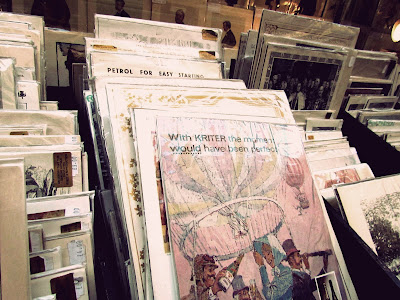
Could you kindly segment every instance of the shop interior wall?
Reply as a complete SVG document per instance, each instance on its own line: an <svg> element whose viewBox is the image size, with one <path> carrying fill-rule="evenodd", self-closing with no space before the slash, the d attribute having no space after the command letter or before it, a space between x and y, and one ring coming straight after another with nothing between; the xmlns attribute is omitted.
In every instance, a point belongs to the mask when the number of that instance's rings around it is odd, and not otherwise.
<svg viewBox="0 0 400 300"><path fill-rule="evenodd" d="M267 0L238 0L234 7L228 6L226 0L188 0L184 1L178 0L126 0L125 10L129 13L131 17L159 21L174 23L176 9L182 9L185 13L185 24L210 27L222 28L222 21L229 20L232 24L232 30L238 41L241 32L245 32L250 29L258 30L262 9L269 8L276 11L293 13L297 10L300 0L287 1ZM400 52L400 43L393 43L390 38L390 32L394 22L400 18L400 2L391 0L317 0L313 17L362 28L356 48L377 51L382 50ZM71 13L71 31L87 32L91 33L94 29L94 13L110 15L115 15L115 0L65 0ZM30 14L34 0L0 0L1 7L7 9L11 7L13 12L19 13Z"/></svg>

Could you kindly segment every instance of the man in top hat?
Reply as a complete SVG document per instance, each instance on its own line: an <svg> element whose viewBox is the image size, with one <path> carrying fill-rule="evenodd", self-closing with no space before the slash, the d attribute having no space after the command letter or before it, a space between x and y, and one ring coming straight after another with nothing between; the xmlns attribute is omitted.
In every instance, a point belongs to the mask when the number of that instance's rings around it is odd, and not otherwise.
<svg viewBox="0 0 400 300"><path fill-rule="evenodd" d="M238 300L251 300L250 294L249 291L249 287L245 285L243 279L241 275L236 275L238 276L235 276L232 282L233 294L233 299Z"/></svg>
<svg viewBox="0 0 400 300"><path fill-rule="evenodd" d="M192 300L196 299L201 300L218 300L217 293L221 291L221 289L218 284L219 279L226 275L226 269L222 269L216 274L215 270L218 268L213 257L206 254L197 254L194 260L194 276L192 276L191 280L195 280L195 285L192 285L189 294L181 298L183 300Z"/></svg>
<svg viewBox="0 0 400 300"><path fill-rule="evenodd" d="M314 280L311 279L311 275L309 262L307 253L300 255L300 251L296 248L292 239L288 239L283 242L282 246L286 254L286 259L292 269L293 281L293 293L292 295L294 300L315 300L313 293L317 288ZM318 275L322 275L326 272L328 261L326 256L324 256L324 267Z"/></svg>

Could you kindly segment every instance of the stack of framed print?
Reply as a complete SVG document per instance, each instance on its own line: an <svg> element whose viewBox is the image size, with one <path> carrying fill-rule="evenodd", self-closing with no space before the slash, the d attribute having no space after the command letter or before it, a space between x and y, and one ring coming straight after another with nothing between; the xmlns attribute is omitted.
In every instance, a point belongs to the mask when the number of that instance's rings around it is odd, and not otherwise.
<svg viewBox="0 0 400 300"><path fill-rule="evenodd" d="M306 126L307 118L308 118L331 119L335 113L335 110L294 110L292 111L294 119L297 125L305 130Z"/></svg>
<svg viewBox="0 0 400 300"><path fill-rule="evenodd" d="M244 81L247 87L250 74L252 64L255 52L258 34L258 32L254 30L250 30L246 33L242 33L240 41L238 58L235 67L234 78L240 79Z"/></svg>
<svg viewBox="0 0 400 300"><path fill-rule="evenodd" d="M265 118L240 114L213 117L209 114L135 109L131 112L134 122L144 205L154 294L157 299L161 294L164 299L183 299L187 296L200 298L206 294L217 296L221 299L229 299L236 290L230 287L231 280L241 280L244 286L256 285L255 291L267 297L276 291L269 290L262 274L273 274L270 266L262 261L263 247L267 248L275 254L271 266L278 267L283 277L272 276L271 282L278 287L280 295L297 295L299 286L290 283L295 268L290 255L298 251L310 252L310 275L330 274L338 284L342 299L351 298L338 271L337 260L340 256L329 241L329 230L323 224L324 217L319 196L315 193L298 130L295 125L268 123ZM224 266L232 271L226 288L218 287L218 280L225 271ZM208 282L201 272L206 264L211 266L215 277ZM304 239L304 232L308 232L311 219L319 223L317 230ZM172 248L172 257L165 247L167 237ZM311 297L312 289L306 294ZM325 264L321 261L325 254ZM160 275L164 278L160 285ZM161 268L163 273L157 272Z"/></svg>
<svg viewBox="0 0 400 300"><path fill-rule="evenodd" d="M399 187L399 174L383 177L359 182L340 185L336 186L335 188L343 215L349 224L365 242L378 256L395 275L399 278L398 252L398 227Z"/></svg>
<svg viewBox="0 0 400 300"><path fill-rule="evenodd" d="M366 126L367 122L371 119L382 120L400 120L400 110L397 110L393 109L391 110L363 110L358 113L357 116L358 121Z"/></svg>
<svg viewBox="0 0 400 300"><path fill-rule="evenodd" d="M393 138L399 130L397 124L399 121L399 111L394 108L398 101L398 97L394 96L359 95L349 96L346 103L345 111L354 118L366 126L376 134L386 140L388 134L391 134ZM388 142L394 147L398 146L398 140L390 138Z"/></svg>
<svg viewBox="0 0 400 300"><path fill-rule="evenodd" d="M399 149L400 143L400 120L389 120L369 119L367 122L367 127L377 135L381 137L388 143L397 149Z"/></svg>
<svg viewBox="0 0 400 300"><path fill-rule="evenodd" d="M360 29L355 27L345 26L320 20L305 17L297 15L291 15L265 9L263 9L261 17L256 51L254 60L251 71L250 78L249 87L254 89L254 82L256 78L257 69L264 63L261 56L263 41L263 36L265 33L277 36L285 37L289 37L312 41L316 41L323 44L324 43L354 49Z"/></svg>
<svg viewBox="0 0 400 300"><path fill-rule="evenodd" d="M262 49L260 56L260 63L254 75L253 88L268 89L280 89L285 91L291 105L292 110L334 110L338 112L345 94L352 68L351 60L354 60L355 50L332 45L285 37L280 37L268 34L264 34L261 38L263 42L261 43Z"/></svg>
<svg viewBox="0 0 400 300"><path fill-rule="evenodd" d="M2 270L2 296L9 298L28 299L56 294L60 297L66 293L63 284L47 273L59 274L59 269L71 265L81 264L79 276L73 277L72 272L68 272L71 296L83 299L96 299L93 254L93 192L88 194L88 173L87 158L79 135L77 111L58 111L57 101L41 101L46 99L42 86L45 81L44 67L43 18L26 16L31 22L26 21L25 16L11 15L0 13L0 46L2 50L1 68L0 155L2 161L10 161L5 166L12 167L11 162L21 162L18 166L22 174L22 188L16 189L24 194L21 203L16 197L15 190L9 187L18 187L21 183L16 177L19 173L16 168L4 173L1 182L8 185L3 189L9 203L13 204L12 208L3 203L2 207L8 213L2 217L2 235L1 258L6 257L19 271L9 270L8 262L2 261L1 266ZM10 280L20 283L19 287L10 293ZM27 245L16 245L10 235ZM22 221L17 211L24 216L23 220L29 219L29 226ZM35 202L36 211L30 211L32 202ZM24 26L13 27L17 23ZM18 275L17 281L12 274ZM2 245L10 244L11 248ZM58 204L50 203L57 200ZM21 21L16 22L14 17Z"/></svg>
<svg viewBox="0 0 400 300"><path fill-rule="evenodd" d="M35 65L35 80L39 82L41 99L46 100L46 88L45 65L44 33L44 21L42 16L26 15L1 12L0 17L0 34L16 34L21 35L30 40L35 50L35 57L33 61ZM26 70L21 74L26 74ZM33 80L31 77L29 80Z"/></svg>
<svg viewBox="0 0 400 300"><path fill-rule="evenodd" d="M94 192L88 192L88 171L80 137L77 133L76 111L52 111L0 110L1 119L2 127L3 133L0 144L0 157L4 160L15 160L22 159L23 187L19 190L24 191L23 206L24 220L28 219L28 227L22 222L9 231L15 233L21 230L28 239L29 253L26 257L30 263L32 286L31 295L44 296L51 294L41 290L45 288L57 294L63 293L63 288L57 290L45 276L46 272L58 273L60 268L72 265L83 264L84 279L72 279L72 288L77 295L96 300L96 290L94 274L92 225L93 202ZM17 182L8 174L10 181L8 186L17 186ZM42 278L38 287L35 278ZM29 280L29 264L27 276ZM46 135L49 131L53 135Z"/></svg>
<svg viewBox="0 0 400 300"><path fill-rule="evenodd" d="M131 239L131 249L135 266L145 263L147 258L145 238L143 230L143 204L141 200L139 180L137 173L137 159L132 147L132 132L130 128L131 120L129 116L128 107L170 107L192 109L201 105L211 113L217 109L221 112L228 113L237 109L251 113L263 111L262 107L266 105L264 113L278 117L283 111L288 112L288 108L282 111L285 106L283 101L284 97L281 92L274 93L270 97L279 101L282 107L276 106L268 107L264 92L255 91L251 94L236 89L244 87L243 82L231 80L190 80L152 79L129 79L133 83L122 85L116 83L121 81L115 78L113 84L106 84L108 80L112 82L112 78L100 78L95 80L96 96L96 104L101 115L100 123L104 133L105 145L114 179L115 188L120 206L126 219L126 224L129 236L135 232L135 240ZM149 275L147 267L139 270L143 277L143 283ZM135 252L144 254L139 258ZM287 122L293 122L293 118L289 118ZM123 163L130 160L129 166ZM151 292L151 284L147 292ZM116 154L123 153L125 157ZM231 103L225 106L224 103ZM192 88L197 85L197 89Z"/></svg>
<svg viewBox="0 0 400 300"><path fill-rule="evenodd" d="M290 255L290 248L310 253L309 267L312 277L323 274L333 278L338 292L344 300L356 297L339 249L312 178L302 143L304 136L296 125L285 91L247 90L242 80L224 80L222 71L221 30L215 29L96 15L95 39L86 38L86 51L90 88L85 94L93 138L98 148L96 159L100 181L111 190L119 214L129 253L126 268L132 293L141 299L176 299L191 294L191 283L195 291L199 271L196 260L214 261L210 266L223 267L239 264L231 268L232 276L226 278L226 292L217 293L221 300L232 298L231 279L258 286L257 292L268 298L270 294L264 288L257 265L261 259L254 260L258 253L262 259L262 242L276 250L277 264L285 270L288 279L281 290L291 295L299 290L291 288L292 271L289 258L283 262L282 258ZM326 49L320 49L321 44L298 39L270 37L270 41L256 42L257 31L249 31L241 40L235 77L249 79L249 67L258 43L264 47L264 54L287 51L295 61L299 49L310 56L312 65L323 64L329 68L321 69L321 86L329 82L324 103L318 104L318 116L311 113L298 117L304 119L304 130L308 118L316 117L330 118L336 114L346 89L343 84L350 75L352 49L323 44ZM325 29L312 31L326 43L331 39L329 31L337 26L311 21L309 25L322 24ZM264 224L266 228L258 232L255 223L264 213L272 214L275 224ZM336 156L354 156L354 149L349 149L347 140L342 136L333 142L345 149ZM359 31L339 26L343 41L350 44ZM218 227L225 228L227 235L219 241L213 235L208 246L206 233ZM180 200L169 200L181 192L188 192L188 198L199 202L187 205ZM319 227L306 240L301 239L299 232ZM260 83L267 84L267 69L260 68ZM185 168L180 177L167 169L171 168ZM322 144L309 147L330 150L332 146ZM264 268L271 278L273 272L267 263ZM198 233L200 244L190 245ZM304 228L295 228L294 223L304 224ZM229 212L238 207L237 216ZM185 161L174 162L174 156ZM310 291L316 298L319 291ZM326 160L332 153L324 153ZM319 124L310 127L327 127ZM171 141L161 141L169 136ZM229 182L227 190L223 182Z"/></svg>
<svg viewBox="0 0 400 300"><path fill-rule="evenodd" d="M89 76L95 76L90 94L95 101L87 106L90 113L92 135L99 148L96 154L99 178L104 185L112 189L115 196L115 204L119 211L124 236L128 242L129 264L124 260L121 265L126 267L131 287L131 294L141 298L152 298L151 280L148 265L147 247L143 229L143 210L140 198L140 188L138 178L132 173L136 168L136 160L129 150L131 146L125 143L124 147L128 146L128 160L121 162L112 145L119 147L120 135L130 140L130 120L126 102L131 97L127 93L118 102L124 112L122 131L118 129L120 120L115 120L114 115L110 115L107 82L117 85L135 84L138 89L133 89L134 94L145 86L172 86L176 89L199 85L205 87L229 87L245 88L242 81L230 81L224 82L220 80L223 76L221 39L222 33L220 29L154 22L142 20L96 15L95 34L97 39L86 39L86 45ZM143 98L139 103L146 103ZM129 162L129 167L122 162Z"/></svg>
<svg viewBox="0 0 400 300"><path fill-rule="evenodd" d="M55 259L60 260L61 267L65 267L77 264L84 264L86 271L87 283L84 283L84 288L89 291L90 299L96 299L96 291L94 275L93 255L94 251L93 246L93 236L92 232L93 224L93 217L92 213L93 209L94 192L84 192L80 193L46 197L32 198L27 199L27 208L28 224L32 226L40 226L42 231L43 242L42 246L44 250L40 253L31 253L31 256L38 256L45 260L45 264L39 265L35 264L36 269L39 268L38 273L56 270L56 266ZM53 249L57 249L57 256L50 261L50 258L44 259L45 255L50 252L56 254ZM77 291L79 290L77 284L75 284Z"/></svg>
<svg viewBox="0 0 400 300"><path fill-rule="evenodd" d="M389 110L393 109L398 101L398 97L392 96L387 96L365 95L352 95L348 97L344 110L356 119L361 110Z"/></svg>

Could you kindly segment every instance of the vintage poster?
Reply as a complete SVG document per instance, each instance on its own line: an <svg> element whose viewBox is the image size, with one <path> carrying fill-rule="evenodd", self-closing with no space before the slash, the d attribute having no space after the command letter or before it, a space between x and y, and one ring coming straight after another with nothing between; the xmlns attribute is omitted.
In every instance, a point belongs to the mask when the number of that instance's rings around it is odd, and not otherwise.
<svg viewBox="0 0 400 300"><path fill-rule="evenodd" d="M146 242L148 250L149 266L146 270L163 270L163 272L151 272L150 282L152 282L150 288L153 289L153 283L155 286L155 298L170 299L177 299L177 295L168 297L166 293L165 289L159 289L159 282L163 282L163 285L170 286L176 286L173 282L174 276L165 277L165 274L172 274L172 265L167 222L165 212L165 202L162 189L162 183L159 165L159 156L156 150L157 146L156 137L156 117L162 115L170 116L171 111L136 108L130 109L132 122L132 126L135 136L131 142L137 157L135 161L138 167L138 171L134 174L136 179L141 182L141 202L143 206L143 217L145 220L145 228L146 232L149 237ZM208 118L231 119L232 116L214 113L187 112L188 109L180 110L176 108L173 110L174 116L178 116ZM235 115L235 119L246 120L250 119L258 121L264 121L276 122L281 119L276 118L262 117L254 117ZM146 166L141 168L138 166Z"/></svg>
<svg viewBox="0 0 400 300"><path fill-rule="evenodd" d="M161 157L161 173L164 195L167 205L167 215L172 249L180 299L232 299L238 294L244 293L258 299L291 299L298 296L307 299L320 299L314 278L325 273L335 272L342 299L348 299L340 273L338 259L341 250L333 246L319 197L313 184L298 130L296 126L249 121L174 117L157 117L158 146ZM163 285L153 282L154 294ZM152 274L158 271L152 269Z"/></svg>
<svg viewBox="0 0 400 300"><path fill-rule="evenodd" d="M143 232L143 205L137 171L137 158L134 150L133 141L137 132L132 126L133 122L129 114L129 108L172 109L176 110L201 112L210 114L215 113L223 115L230 114L262 115L264 119L270 117L279 122L295 122L282 91L259 91L237 90L243 86L234 81L208 80L189 80L146 78L142 81L136 78L132 84L106 84L109 79L102 79L96 79L97 101L105 132L109 130L111 134L105 134L108 155L113 174L119 174L115 177L120 182L116 184L117 194L123 205L127 219L133 217L127 223L131 231L135 231L135 237L130 238L137 244L131 248L135 249L141 263L137 265L137 274L141 274L145 277L147 255L146 242ZM197 88L192 86L198 86L202 87L211 85L218 88ZM102 81L105 85L101 88ZM142 278L137 276L138 281Z"/></svg>

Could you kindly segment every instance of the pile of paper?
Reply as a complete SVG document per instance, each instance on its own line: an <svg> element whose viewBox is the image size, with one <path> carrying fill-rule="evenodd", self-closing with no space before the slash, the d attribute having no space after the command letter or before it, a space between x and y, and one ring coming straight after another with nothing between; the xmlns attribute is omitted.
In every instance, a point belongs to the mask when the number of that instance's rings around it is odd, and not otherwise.
<svg viewBox="0 0 400 300"><path fill-rule="evenodd" d="M33 299L41 297L52 299L66 297L70 299L96 299L93 254L93 208L94 192L88 192L88 172L87 157L78 131L77 111L68 110L59 111L57 101L41 101L46 99L45 95L43 17L26 16L0 13L0 45L2 56L0 60L0 105L0 182L3 192L0 198L1 206L0 246L1 254L1 293L3 299Z"/></svg>
<svg viewBox="0 0 400 300"><path fill-rule="evenodd" d="M10 109L39 110L41 101L46 100L46 90L44 56L44 37L43 33L44 27L43 18L37 18L36 16L22 15L1 12L0 17L0 47L1 51L0 70L0 82L1 86L0 101L0 109Z"/></svg>
<svg viewBox="0 0 400 300"><path fill-rule="evenodd" d="M350 81L349 87L346 91L341 107L341 112L346 112L394 147L398 150L400 149L399 129L397 123L399 119L398 103L399 95L399 68L397 62L397 56L392 53L388 53L357 50L357 54Z"/></svg>

